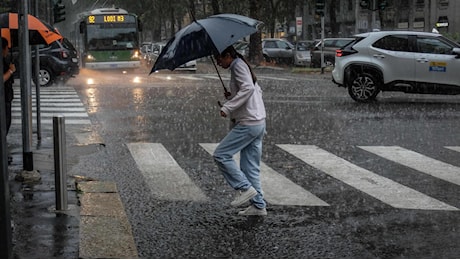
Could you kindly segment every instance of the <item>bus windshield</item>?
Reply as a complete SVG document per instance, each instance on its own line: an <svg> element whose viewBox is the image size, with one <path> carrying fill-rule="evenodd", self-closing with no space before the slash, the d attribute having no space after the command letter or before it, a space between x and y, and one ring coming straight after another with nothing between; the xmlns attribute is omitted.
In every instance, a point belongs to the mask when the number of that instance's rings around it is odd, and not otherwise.
<svg viewBox="0 0 460 260"><path fill-rule="evenodd" d="M135 24L125 23L127 24L88 24L87 29L87 37L88 50L120 50L133 49L138 48L137 31Z"/></svg>

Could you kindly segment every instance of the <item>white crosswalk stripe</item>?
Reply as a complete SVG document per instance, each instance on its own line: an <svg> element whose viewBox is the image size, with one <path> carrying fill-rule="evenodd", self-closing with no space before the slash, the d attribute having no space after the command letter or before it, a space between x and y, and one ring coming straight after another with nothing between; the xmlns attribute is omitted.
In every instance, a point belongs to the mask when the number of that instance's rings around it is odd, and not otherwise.
<svg viewBox="0 0 460 260"><path fill-rule="evenodd" d="M206 196L192 181L189 177L180 167L162 144L154 143L127 143L128 148L151 189L153 194L160 199L165 200L179 201L183 200L200 201L205 201L209 199Z"/></svg>
<svg viewBox="0 0 460 260"><path fill-rule="evenodd" d="M219 76L217 75L204 75L202 76L203 78L212 79L219 80ZM226 76L222 76L221 74L222 79L225 80L230 80L230 78Z"/></svg>
<svg viewBox="0 0 460 260"><path fill-rule="evenodd" d="M91 122L84 106L75 90L70 87L58 86L60 87L49 87L40 89L40 114L41 124L52 125L54 116L64 116L65 120L65 124L72 125L91 125ZM12 104L12 124L22 124L21 102L20 91L18 88L14 88L15 94ZM35 88L32 91L32 123L36 125L36 101Z"/></svg>
<svg viewBox="0 0 460 260"><path fill-rule="evenodd" d="M260 176L265 199L270 203L276 205L287 205L310 206L329 206L329 204L325 202L288 179L282 175L278 173L262 162L261 163ZM212 154L217 146L217 143L199 143L208 153ZM239 161L239 154L234 158Z"/></svg>
<svg viewBox="0 0 460 260"><path fill-rule="evenodd" d="M398 163L435 177L455 184L460 185L460 168L431 158L421 154L403 148L398 146L358 146L358 147L367 151L378 155L379 156Z"/></svg>
<svg viewBox="0 0 460 260"><path fill-rule="evenodd" d="M286 81L290 81L290 79L283 78L279 77L275 77L263 76L257 76L258 79L267 80L273 80Z"/></svg>
<svg viewBox="0 0 460 260"><path fill-rule="evenodd" d="M460 152L460 146L446 146L445 148L455 151Z"/></svg>
<svg viewBox="0 0 460 260"><path fill-rule="evenodd" d="M426 195L415 190L383 177L355 165L339 157L316 146L310 145L277 145L281 148L308 164L341 181L383 202L396 208L434 210L459 210L454 207Z"/></svg>
<svg viewBox="0 0 460 260"><path fill-rule="evenodd" d="M191 76L181 75L182 76L177 76L180 78L190 80L202 80L204 79L195 76Z"/></svg>
<svg viewBox="0 0 460 260"><path fill-rule="evenodd" d="M408 209L458 211L459 209L411 188L360 167L314 145L299 145L279 144L278 147L313 167L362 192L395 208ZM140 171L151 189L153 195L160 199L176 201L196 201L203 202L210 201L207 196L193 181L174 159L162 144L156 143L129 143L127 146ZM265 198L270 205L298 206L329 206L335 202L331 201L325 202L267 165L261 161L261 179ZM456 172L457 167L448 165L419 154L400 148L380 146L359 146L363 149L388 159L388 153L393 153L397 150L396 155L403 159L395 161L403 165L414 164L414 158L418 159L417 164L422 159L434 165L442 165L444 171L448 171L447 176ZM209 154L213 153L218 143L198 143ZM460 147L452 146L447 148L460 152ZM430 168L418 169L426 173ZM239 153L234 158L239 163Z"/></svg>

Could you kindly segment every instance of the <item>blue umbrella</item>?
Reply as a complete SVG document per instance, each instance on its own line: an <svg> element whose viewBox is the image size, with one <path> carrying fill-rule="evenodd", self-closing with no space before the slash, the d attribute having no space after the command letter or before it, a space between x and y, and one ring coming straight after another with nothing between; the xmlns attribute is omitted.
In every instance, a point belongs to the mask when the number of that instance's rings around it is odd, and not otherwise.
<svg viewBox="0 0 460 260"><path fill-rule="evenodd" d="M174 37L170 39L159 55L150 73L163 69L173 70L183 64L189 61L219 53L242 38L258 31L259 26L262 22L245 16L234 14L217 14L204 19L197 20L177 32Z"/></svg>

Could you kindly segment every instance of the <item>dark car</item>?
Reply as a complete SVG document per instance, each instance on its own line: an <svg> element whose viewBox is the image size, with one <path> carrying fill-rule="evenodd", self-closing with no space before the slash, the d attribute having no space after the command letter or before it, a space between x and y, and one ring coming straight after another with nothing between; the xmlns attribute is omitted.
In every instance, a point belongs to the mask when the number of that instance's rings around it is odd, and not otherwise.
<svg viewBox="0 0 460 260"><path fill-rule="evenodd" d="M335 58L336 50L341 48L350 43L355 39L353 38L324 38L324 46L323 50L324 54L324 60L325 66L329 67L333 67L335 63ZM310 52L311 58L311 67L321 67L321 51L322 43L320 39Z"/></svg>
<svg viewBox="0 0 460 260"><path fill-rule="evenodd" d="M39 86L49 86L58 81L65 82L71 77L79 74L79 60L77 51L67 38L56 41L48 45L39 45L40 68L39 71ZM13 48L13 55L17 70L14 77L19 78L19 53L17 48ZM32 73L34 73L35 63L35 55L34 48L32 48L31 57L32 55ZM33 74L32 78L35 83L35 77Z"/></svg>

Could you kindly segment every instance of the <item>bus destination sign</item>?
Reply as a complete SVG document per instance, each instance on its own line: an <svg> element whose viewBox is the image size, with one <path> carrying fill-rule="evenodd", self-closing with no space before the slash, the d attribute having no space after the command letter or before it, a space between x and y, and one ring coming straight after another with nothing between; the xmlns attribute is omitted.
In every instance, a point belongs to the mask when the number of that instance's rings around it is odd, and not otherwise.
<svg viewBox="0 0 460 260"><path fill-rule="evenodd" d="M124 23L129 21L131 19L125 19L130 17L126 16L127 15L89 15L88 18L87 22L90 24L111 23Z"/></svg>

